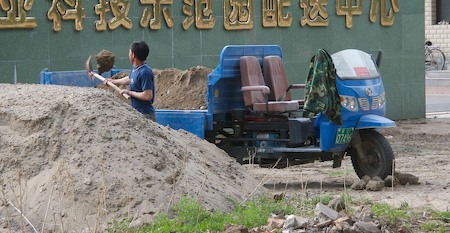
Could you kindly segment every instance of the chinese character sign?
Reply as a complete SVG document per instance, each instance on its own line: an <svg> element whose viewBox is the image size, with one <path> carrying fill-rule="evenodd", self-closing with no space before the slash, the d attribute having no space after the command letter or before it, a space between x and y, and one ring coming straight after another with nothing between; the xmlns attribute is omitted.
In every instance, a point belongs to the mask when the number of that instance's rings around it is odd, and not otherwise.
<svg viewBox="0 0 450 233"><path fill-rule="evenodd" d="M188 17L183 21L182 26L186 30L195 22L196 28L201 29L212 29L215 24L215 16L213 15L213 11L212 0L184 0L183 13Z"/></svg>
<svg viewBox="0 0 450 233"><path fill-rule="evenodd" d="M312 26L328 26L328 13L326 9L326 5L328 4L328 0L300 0L300 7L305 10L304 11L304 16L301 18L300 23L303 26L307 25Z"/></svg>
<svg viewBox="0 0 450 233"><path fill-rule="evenodd" d="M34 0L0 0L1 9L6 12L6 17L0 17L0 29L26 28L37 28L37 23L35 17L27 17L27 11L31 10Z"/></svg>
<svg viewBox="0 0 450 233"><path fill-rule="evenodd" d="M291 26L292 22L292 13L289 13L285 14L283 13L283 9L289 7L290 5L290 1L288 0L262 0L262 15L263 27L287 27Z"/></svg>
<svg viewBox="0 0 450 233"><path fill-rule="evenodd" d="M356 5L353 5L354 0L343 0L345 1L345 5L342 4L342 0L337 0L336 7L336 13L337 15L346 16L346 26L347 28L351 28L353 24L353 16L356 15L361 15L362 13L362 0L356 0Z"/></svg>
<svg viewBox="0 0 450 233"><path fill-rule="evenodd" d="M130 18L128 18L128 14L131 7L131 3L130 0L112 0L108 2L105 0L99 0L99 4L95 5L95 13L101 18L95 22L95 26L96 30L100 31L104 31L108 28L113 30L121 26L127 29L132 29L132 23ZM111 12L113 16L108 22L106 16L108 12Z"/></svg>
<svg viewBox="0 0 450 233"><path fill-rule="evenodd" d="M212 30L216 25L216 15L220 15L219 11L223 9L223 27L227 30L249 30L254 28L255 20L260 21L263 28L292 27L292 20L299 20L299 26L322 27L328 26L330 22L330 2L336 2L335 11L337 16L345 16L345 28L353 28L353 17L363 15L363 4L371 5L368 13L370 22L375 23L379 16L381 27L394 25L395 14L399 12L399 0L330 0L298 0L298 5L291 7L292 0L227 0L223 1L205 0L181 0L182 8L177 11L182 13L181 17L171 15L178 10L173 8L175 0L141 0L137 1L129 0L50 0L51 5L47 12L47 17L53 24L53 29L56 33L61 30L63 21L73 21L73 28L77 31L83 31L83 21L86 16L86 11L83 4L90 4L93 10L88 10L88 17L96 17L94 24L96 31L114 30L118 28L133 29L132 19L136 19L141 27L153 30L160 30L164 24L171 29L175 24L174 19L180 20L179 25L185 30ZM38 26L36 18L29 15L33 6L40 2L32 0L0 0L0 8L3 12L0 16L0 29L33 29ZM139 7L138 11L142 15L138 17L129 15L133 7Z"/></svg>
<svg viewBox="0 0 450 233"><path fill-rule="evenodd" d="M82 5L82 0L53 0L50 8L47 14L48 19L53 20L53 31L61 31L61 24L62 20L74 20L75 28L76 31L81 31L83 28L82 21L85 16L85 10Z"/></svg>
<svg viewBox="0 0 450 233"><path fill-rule="evenodd" d="M150 5L144 9L140 22L141 27L149 27L154 30L159 30L161 27L161 11L167 26L170 28L174 26L173 18L167 5L173 5L173 0L140 0L141 4L146 5Z"/></svg>
<svg viewBox="0 0 450 233"><path fill-rule="evenodd" d="M370 20L372 23L376 22L376 18L378 13L378 8L379 4L381 4L380 8L381 8L380 16L381 20L381 25L384 26L392 26L394 23L394 13L396 13L399 11L399 7L398 0L371 0L370 16ZM391 3L392 8L389 10L389 14L387 14L387 2L385 1L390 1Z"/></svg>
<svg viewBox="0 0 450 233"><path fill-rule="evenodd" d="M254 24L254 11L253 0L228 0L224 2L224 26L226 30L245 30L252 29Z"/></svg>

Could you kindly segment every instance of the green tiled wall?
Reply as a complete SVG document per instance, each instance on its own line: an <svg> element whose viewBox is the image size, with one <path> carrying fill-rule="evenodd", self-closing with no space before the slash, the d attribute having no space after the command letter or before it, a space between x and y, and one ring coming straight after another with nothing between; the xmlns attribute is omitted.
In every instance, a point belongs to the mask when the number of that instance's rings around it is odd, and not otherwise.
<svg viewBox="0 0 450 233"><path fill-rule="evenodd" d="M277 44L282 47L287 73L291 83L303 83L308 72L309 60L316 50L322 47L332 53L348 48L356 48L375 54L379 49L383 50L383 60L380 68L385 85L388 102L387 116L394 119L425 117L425 87L423 57L424 31L424 6L422 0L398 0L400 11L395 14L395 24L389 27L381 26L379 14L376 23L369 22L370 1L362 0L362 15L353 16L353 27L349 29L345 27L345 16L336 15L336 1L328 0L326 6L329 16L329 26L322 27L301 26L299 22L304 13L298 0L290 0L291 5L283 10L292 13L293 19L292 25L287 28L263 28L261 14L262 0L254 0L255 11L254 26L252 30L228 31L224 30L223 1L213 0L213 13L216 18L215 27L210 30L198 30L193 24L187 31L180 26L186 16L182 12L184 1L174 1L169 7L175 25L170 29L162 18L160 30L151 30L140 26L139 21L145 6L138 1L131 1L131 9L127 16L132 20L133 26L130 30L120 27L114 30L96 31L94 25L98 17L94 12L94 8L98 1L80 1L86 10L82 31L74 31L74 20L63 20L61 32L53 32L53 22L47 18L47 13L53 1L35 1L32 8L26 15L37 18L38 26L34 29L0 29L1 40L0 53L0 83L14 83L14 72L18 83L37 83L40 71L47 67L50 71L84 70L84 62L89 55L98 53L102 49L108 49L116 54L116 68L130 68L128 57L128 49L131 42L137 40L146 40L150 46L150 54L148 62L153 68L163 69L172 67L182 69L200 65L212 68L216 68L221 50L227 44ZM378 0L385 1L390 10L392 0ZM0 17L6 17L6 12L0 11ZM112 18L112 13L108 12L107 19ZM69 8L65 3L61 1L64 7Z"/></svg>

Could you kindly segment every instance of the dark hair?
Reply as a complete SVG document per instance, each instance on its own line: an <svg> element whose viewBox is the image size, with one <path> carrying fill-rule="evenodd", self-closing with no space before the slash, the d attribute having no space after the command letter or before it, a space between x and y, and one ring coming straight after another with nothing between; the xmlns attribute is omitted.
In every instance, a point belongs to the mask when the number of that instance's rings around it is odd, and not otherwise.
<svg viewBox="0 0 450 233"><path fill-rule="evenodd" d="M149 53L149 48L145 41L136 41L132 43L130 48L132 53L134 53L138 60L139 59L140 61L144 61L146 60Z"/></svg>

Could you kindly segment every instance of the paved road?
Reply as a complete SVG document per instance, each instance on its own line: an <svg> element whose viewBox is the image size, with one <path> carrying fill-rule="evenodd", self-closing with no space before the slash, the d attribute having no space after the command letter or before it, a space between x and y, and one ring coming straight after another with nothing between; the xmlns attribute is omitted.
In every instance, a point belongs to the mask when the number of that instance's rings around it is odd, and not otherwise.
<svg viewBox="0 0 450 233"><path fill-rule="evenodd" d="M426 110L427 114L441 113L445 113L450 114L450 73L449 69L444 71L426 73Z"/></svg>
<svg viewBox="0 0 450 233"><path fill-rule="evenodd" d="M450 112L450 86L427 86L426 89L426 111L427 113L432 112Z"/></svg>

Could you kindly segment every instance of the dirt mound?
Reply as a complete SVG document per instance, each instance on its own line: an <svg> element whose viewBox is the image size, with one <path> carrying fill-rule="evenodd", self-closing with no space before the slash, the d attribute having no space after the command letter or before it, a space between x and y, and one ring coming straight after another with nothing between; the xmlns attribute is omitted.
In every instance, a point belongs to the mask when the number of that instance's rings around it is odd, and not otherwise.
<svg viewBox="0 0 450 233"><path fill-rule="evenodd" d="M212 70L208 68L197 66L199 67L194 67L187 70L169 69L163 70L154 70L155 76L155 109L177 109L181 110L192 109L206 109L206 101L207 79L208 74L212 72Z"/></svg>
<svg viewBox="0 0 450 233"><path fill-rule="evenodd" d="M187 70L181 70L173 68L163 70L153 69L153 71L155 78L155 95L154 108L159 109L194 110L197 109L206 109L207 107L206 99L208 74L212 72L212 69L200 66L194 67ZM130 103L130 101L121 96L111 88L103 84L98 84L97 88L105 89L109 90L122 99L125 103ZM116 79L129 75L125 72L121 72L111 77L111 78ZM129 85L119 85L119 88L125 89L129 89Z"/></svg>
<svg viewBox="0 0 450 233"><path fill-rule="evenodd" d="M223 151L215 146L184 131L175 131L143 118L139 113L107 91L99 89L46 85L18 85L0 84L0 167L1 181L0 198L0 228L16 231L24 229L29 232L33 231L32 227L39 231L73 231L78 232L99 230L109 221L126 217L133 220L133 225L147 221L160 211L167 211L171 205L177 203L181 196L196 196L206 209L229 210L232 206L231 200L241 200L246 197L255 189L258 182ZM180 76L180 83L187 82L196 83ZM21 212L25 218L20 217Z"/></svg>

